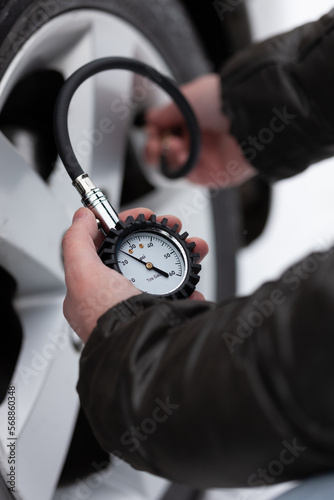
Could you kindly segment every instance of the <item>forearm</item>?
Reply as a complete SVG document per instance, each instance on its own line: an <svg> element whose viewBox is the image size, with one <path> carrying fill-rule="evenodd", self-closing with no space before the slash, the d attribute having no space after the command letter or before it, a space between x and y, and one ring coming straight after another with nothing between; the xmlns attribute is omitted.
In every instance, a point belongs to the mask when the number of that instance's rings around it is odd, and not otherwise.
<svg viewBox="0 0 334 500"><path fill-rule="evenodd" d="M311 164L334 155L334 67L333 63L334 43L334 9L329 14L318 21L301 27L287 33L254 45L233 57L222 69L222 81L224 109L231 121L231 132L237 139L248 161L269 181L288 177L302 171Z"/></svg>
<svg viewBox="0 0 334 500"><path fill-rule="evenodd" d="M176 481L203 487L219 487L264 484L298 478L334 467L334 404L332 396L334 373L332 358L334 347L332 328L334 321L334 256L329 252L313 257L290 270L278 281L266 284L251 296L222 304L189 301L165 302L144 294L118 305L101 318L82 355L78 389L83 407L102 446L112 452L117 452L134 466ZM278 477L268 472L268 464L284 456L287 461ZM319 270L310 272L310 263ZM295 446L295 454L287 451Z"/></svg>

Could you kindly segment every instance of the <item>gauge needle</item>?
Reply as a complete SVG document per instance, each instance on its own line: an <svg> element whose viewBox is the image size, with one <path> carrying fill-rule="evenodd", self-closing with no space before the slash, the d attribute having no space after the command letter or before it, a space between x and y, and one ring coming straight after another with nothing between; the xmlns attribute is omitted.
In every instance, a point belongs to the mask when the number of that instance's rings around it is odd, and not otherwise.
<svg viewBox="0 0 334 500"><path fill-rule="evenodd" d="M169 274L162 270L158 268L157 268L150 262L147 263L142 260L141 260L136 257L121 250L119 251L124 254L128 257L130 257L135 260L141 263L146 266L147 269L156 271L157 272L163 276L167 278L169 277Z"/></svg>

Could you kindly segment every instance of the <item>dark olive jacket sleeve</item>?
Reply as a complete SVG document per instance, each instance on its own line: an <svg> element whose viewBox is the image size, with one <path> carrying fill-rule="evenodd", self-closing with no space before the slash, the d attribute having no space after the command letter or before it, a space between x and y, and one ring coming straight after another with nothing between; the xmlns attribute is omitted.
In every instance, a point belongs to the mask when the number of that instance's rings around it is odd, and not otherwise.
<svg viewBox="0 0 334 500"><path fill-rule="evenodd" d="M78 390L83 408L102 447L121 456L133 466L178 482L204 487L216 487L264 485L334 469L334 363L334 249L328 252L315 254L288 270L280 280L265 284L253 295L219 304L186 300L174 302L158 299L144 293L118 305L101 317L82 354Z"/></svg>
<svg viewBox="0 0 334 500"><path fill-rule="evenodd" d="M231 121L231 133L237 138L246 157L259 171L262 177L269 181L285 178L300 172L309 165L334 155L334 10L316 22L311 23L284 34L254 45L236 55L222 69L222 86L224 109Z"/></svg>

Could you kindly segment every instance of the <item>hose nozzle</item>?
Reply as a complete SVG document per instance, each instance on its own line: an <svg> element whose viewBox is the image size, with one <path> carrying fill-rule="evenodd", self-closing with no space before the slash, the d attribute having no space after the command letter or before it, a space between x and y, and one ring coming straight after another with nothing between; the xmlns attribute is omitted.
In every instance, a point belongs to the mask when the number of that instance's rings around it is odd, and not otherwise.
<svg viewBox="0 0 334 500"><path fill-rule="evenodd" d="M96 218L100 221L101 229L105 235L108 233L111 228L114 228L119 220L117 213L101 190L95 186L87 174L85 173L76 178L72 183L79 193L81 197L82 204L93 212Z"/></svg>

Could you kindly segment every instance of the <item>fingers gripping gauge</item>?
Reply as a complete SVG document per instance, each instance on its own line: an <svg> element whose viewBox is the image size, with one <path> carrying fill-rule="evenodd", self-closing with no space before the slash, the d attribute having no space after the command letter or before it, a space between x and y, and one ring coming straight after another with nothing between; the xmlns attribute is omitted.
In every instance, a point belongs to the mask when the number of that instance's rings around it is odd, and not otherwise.
<svg viewBox="0 0 334 500"><path fill-rule="evenodd" d="M178 225L176 224L171 228L167 226L168 221L165 217L161 223L156 221L156 216L152 215L149 220L145 220L145 215L141 214L135 219L131 216L126 219L125 223L121 221L117 222L116 227L110 230L99 250L99 255L105 264L121 273L128 279L140 290L157 296L174 300L189 297L195 289L199 279L198 273L202 267L196 263L199 257L199 253L194 253L195 243L187 243L186 239L189 233L177 234Z"/></svg>
<svg viewBox="0 0 334 500"><path fill-rule="evenodd" d="M190 296L199 280L198 274L201 268L197 261L200 255L193 252L196 243L186 243L187 233L177 234L178 225L169 228L167 218L158 223L154 214L147 221L142 213L135 221L133 217L128 217L125 223L119 220L117 213L99 188L95 186L87 174L83 172L72 147L68 129L68 113L71 100L77 88L88 78L102 71L113 69L121 69L133 71L147 77L165 90L173 99L184 116L189 132L190 144L189 158L181 169L170 171L163 156L161 166L162 171L167 177L176 178L188 174L197 161L200 148L200 133L197 120L189 104L172 80L147 65L133 59L110 57L91 62L80 68L63 84L55 105L54 122L55 139L59 155L76 188L81 196L83 205L91 209L100 224L100 228L106 237L98 253L105 264L121 273L133 283L138 289L159 297L168 298L173 300Z"/></svg>

